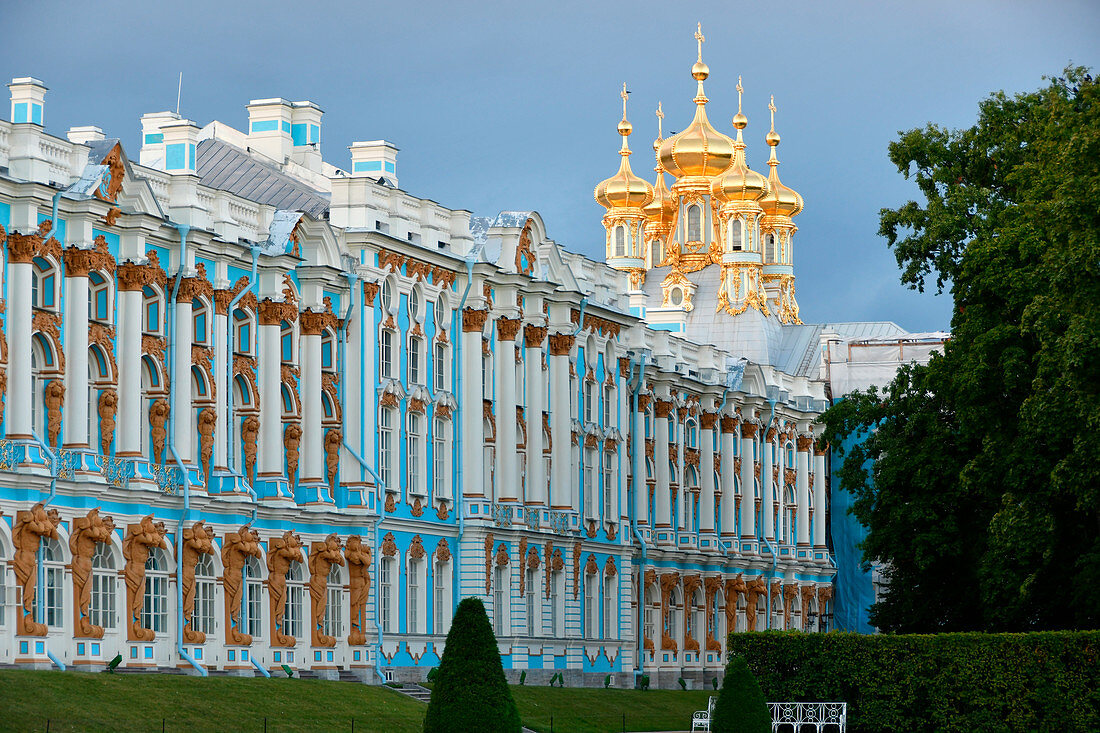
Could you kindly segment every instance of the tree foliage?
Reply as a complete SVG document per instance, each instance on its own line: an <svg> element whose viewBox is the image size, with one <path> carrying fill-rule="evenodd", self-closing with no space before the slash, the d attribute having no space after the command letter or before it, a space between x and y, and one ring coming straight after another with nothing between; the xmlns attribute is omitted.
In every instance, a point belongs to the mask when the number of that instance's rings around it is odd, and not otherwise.
<svg viewBox="0 0 1100 733"><path fill-rule="evenodd" d="M481 600L477 598L465 598L458 606L449 632L424 723L424 733L463 733L467 731L484 731L492 733L518 733L521 729L518 711L505 678L496 639Z"/></svg>
<svg viewBox="0 0 1100 733"><path fill-rule="evenodd" d="M744 658L739 655L733 655L727 665L721 689L712 714L711 730L717 733L771 733L771 718L770 711L760 686Z"/></svg>
<svg viewBox="0 0 1100 733"><path fill-rule="evenodd" d="M1041 90L1011 97L999 92L982 102L976 125L952 132L933 125L903 133L888 152L901 173L915 181L925 200L881 211L881 231L895 252L906 285L922 291L934 276L937 289L950 288L954 301L951 342L927 366L905 366L885 389L851 394L824 414L825 439L842 449L841 487L855 494L853 512L870 530L863 547L865 560L885 562L889 589L871 611L871 621L886 631L1092 629L1100 623L1100 94L1096 82L1083 68L1069 68Z"/></svg>

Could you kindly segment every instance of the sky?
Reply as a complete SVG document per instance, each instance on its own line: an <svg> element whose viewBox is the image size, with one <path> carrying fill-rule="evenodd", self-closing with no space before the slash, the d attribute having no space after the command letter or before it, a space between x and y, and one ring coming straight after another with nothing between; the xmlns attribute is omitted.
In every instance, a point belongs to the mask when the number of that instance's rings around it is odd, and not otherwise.
<svg viewBox="0 0 1100 733"><path fill-rule="evenodd" d="M679 2L349 2L301 1L75 2L0 0L0 26L9 30L0 46L0 77L36 76L47 84L46 128L58 136L74 125L97 124L138 158L141 114L175 108L179 73L183 73L180 113L202 125L215 118L245 131L248 100L275 96L316 102L323 110L323 158L346 169L350 142L383 138L397 144L399 185L410 193L488 217L502 210L538 210L551 237L567 249L602 260L604 235L592 188L617 170L622 82L628 83L634 171L651 176L656 104L663 102L665 134L685 128L693 113L696 22L703 24L709 118L719 130L731 136L738 74L743 77L749 165L766 174L769 94L775 95L781 179L806 199L794 245L798 295L803 321L891 320L911 331L947 330L951 319L950 296L910 291L900 284L896 260L878 231L878 211L920 196L889 161L886 147L901 131L934 123L955 129L975 123L978 102L993 91L1030 92L1071 63L1100 67L1100 1L1059 1L788 2L781 3Z"/></svg>

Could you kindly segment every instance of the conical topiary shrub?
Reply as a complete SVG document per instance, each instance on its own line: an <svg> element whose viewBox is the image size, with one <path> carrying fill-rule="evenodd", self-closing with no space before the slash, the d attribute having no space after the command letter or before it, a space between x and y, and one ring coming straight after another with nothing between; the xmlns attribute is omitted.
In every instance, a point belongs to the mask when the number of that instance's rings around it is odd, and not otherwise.
<svg viewBox="0 0 1100 733"><path fill-rule="evenodd" d="M521 728L519 715L505 678L496 640L481 600L477 598L466 598L458 605L435 680L423 729L425 733L464 733L471 731L490 733L518 733Z"/></svg>
<svg viewBox="0 0 1100 733"><path fill-rule="evenodd" d="M744 659L739 656L734 656L727 665L722 686L712 714L711 729L714 733L771 733L771 716L767 703L760 687Z"/></svg>

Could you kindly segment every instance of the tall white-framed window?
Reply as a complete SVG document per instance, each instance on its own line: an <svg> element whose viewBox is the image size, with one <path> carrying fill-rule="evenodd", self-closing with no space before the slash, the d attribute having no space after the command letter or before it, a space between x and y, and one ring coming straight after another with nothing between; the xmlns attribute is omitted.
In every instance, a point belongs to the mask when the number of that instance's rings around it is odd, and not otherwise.
<svg viewBox="0 0 1100 733"><path fill-rule="evenodd" d="M502 566L496 566L494 573L494 582L493 586L494 598L494 632L499 637L511 632L506 627L507 614L506 611L506 605L508 596L506 585L508 579L506 568Z"/></svg>
<svg viewBox="0 0 1100 733"><path fill-rule="evenodd" d="M594 383L587 379L584 383L584 419L586 423L593 423L596 419L596 409Z"/></svg>
<svg viewBox="0 0 1100 733"><path fill-rule="evenodd" d="M394 432L395 411L391 408L381 408L379 415L379 472L383 482L386 487L394 486L393 479L393 470L396 462L394 456L395 439Z"/></svg>
<svg viewBox="0 0 1100 733"><path fill-rule="evenodd" d="M618 639L617 611L618 606L615 580L617 576L605 573L603 585L603 638L610 639Z"/></svg>
<svg viewBox="0 0 1100 733"><path fill-rule="evenodd" d="M419 337L414 336L409 339L408 356L408 382L412 385L418 385L422 383L423 371L422 363L423 359L423 340Z"/></svg>
<svg viewBox="0 0 1100 733"><path fill-rule="evenodd" d="M394 580L396 559L392 557L383 557L380 563L379 580L379 591L381 595L381 624L385 632L395 632L397 618L394 594L395 587Z"/></svg>
<svg viewBox="0 0 1100 733"><path fill-rule="evenodd" d="M292 562L287 572L286 595L284 607L284 633L301 640L304 635L304 627L303 623L304 615L305 581L301 562Z"/></svg>
<svg viewBox="0 0 1100 733"><path fill-rule="evenodd" d="M449 494L447 490L447 465L449 432L449 422L440 418L433 419L432 449L433 499L437 500L449 498Z"/></svg>
<svg viewBox="0 0 1100 733"><path fill-rule="evenodd" d="M9 599L9 588L14 587L8 580L8 574L7 553L4 541L0 538L0 628L6 627L8 618L7 607L10 602L14 607L14 598Z"/></svg>
<svg viewBox="0 0 1100 733"><path fill-rule="evenodd" d="M775 241L775 237L773 233L769 233L764 236L765 252L765 262L776 262Z"/></svg>
<svg viewBox="0 0 1100 733"><path fill-rule="evenodd" d="M152 548L145 564L145 572L146 578L144 600L141 617L141 626L158 633L167 632L168 577L169 563L164 548Z"/></svg>
<svg viewBox="0 0 1100 733"><path fill-rule="evenodd" d="M705 629L705 609L704 598L702 589L697 588L694 592L690 601L689 618L689 628L693 638L699 641Z"/></svg>
<svg viewBox="0 0 1100 733"><path fill-rule="evenodd" d="M484 438L483 447L483 474L486 490L491 492L495 485L494 477L495 461L495 437L492 423L487 418L483 423Z"/></svg>
<svg viewBox="0 0 1100 733"><path fill-rule="evenodd" d="M409 492L420 496L424 495L423 474L422 462L425 458L423 429L424 417L419 413L412 412L408 414L406 463L407 469L407 483Z"/></svg>
<svg viewBox="0 0 1100 733"><path fill-rule="evenodd" d="M655 648L657 641L655 634L656 620L660 602L656 588L650 586L645 593L645 601L643 627L644 636L654 642Z"/></svg>
<svg viewBox="0 0 1100 733"><path fill-rule="evenodd" d="M537 580L537 570L528 568L526 571L526 608L527 634L530 638L535 636L540 626L538 622L538 611L539 605L538 601L540 597Z"/></svg>
<svg viewBox="0 0 1100 733"><path fill-rule="evenodd" d="M113 551L108 543L98 543L92 558L92 591L89 609L89 621L94 625L107 629L114 629L117 624L116 602L117 594L117 574Z"/></svg>
<svg viewBox="0 0 1100 733"><path fill-rule="evenodd" d="M701 228L702 207L695 205L691 205L687 208L686 235L687 241L692 242L702 241Z"/></svg>
<svg viewBox="0 0 1100 733"><path fill-rule="evenodd" d="M407 607L406 611L407 627L407 632L411 634L425 633L423 621L426 600L422 569L424 565L423 560L416 560L409 558L406 563L406 593Z"/></svg>
<svg viewBox="0 0 1100 733"><path fill-rule="evenodd" d="M323 630L326 635L338 638L343 635L343 588L339 565L333 564L327 577L326 590L327 597L323 621Z"/></svg>
<svg viewBox="0 0 1100 733"><path fill-rule="evenodd" d="M596 639L600 636L599 629L598 596L599 592L598 577L596 573L585 575L584 586L584 612L585 638Z"/></svg>
<svg viewBox="0 0 1100 733"><path fill-rule="evenodd" d="M583 481L585 516L589 518L596 518L596 498L595 475L597 468L597 455L594 449L586 448L583 453Z"/></svg>
<svg viewBox="0 0 1100 733"><path fill-rule="evenodd" d="M216 572L212 555L202 554L197 562L195 572L195 607L192 615L191 626L194 630L211 636L215 631L215 594Z"/></svg>
<svg viewBox="0 0 1100 733"><path fill-rule="evenodd" d="M392 379L396 375L394 343L395 335L392 330L385 328L381 330L379 344L379 364L381 378Z"/></svg>
<svg viewBox="0 0 1100 733"><path fill-rule="evenodd" d="M436 391L444 391L446 388L446 345L440 342L436 342L433 348L433 389Z"/></svg>
<svg viewBox="0 0 1100 733"><path fill-rule="evenodd" d="M44 539L42 541L44 547L43 552L43 558L45 570L45 587L35 594L35 604L43 603L45 612L45 624L50 627L62 627L64 623L64 559L62 546L57 539Z"/></svg>
<svg viewBox="0 0 1100 733"><path fill-rule="evenodd" d="M733 217L729 220L729 229L730 251L741 251L743 247L743 225L740 219Z"/></svg>
<svg viewBox="0 0 1100 733"><path fill-rule="evenodd" d="M612 387L606 386L603 391L602 415L603 421L603 426L605 429L614 427L613 421L614 417L614 392Z"/></svg>
<svg viewBox="0 0 1100 733"><path fill-rule="evenodd" d="M614 515L614 494L616 486L615 475L615 454L611 452L604 452L603 457L602 483L603 487L603 516L606 521L613 521L617 518Z"/></svg>
<svg viewBox="0 0 1100 733"><path fill-rule="evenodd" d="M250 556L246 561L243 570L244 590L241 603L240 626L241 632L256 637L262 636L262 612L263 590L262 568L258 559Z"/></svg>
<svg viewBox="0 0 1100 733"><path fill-rule="evenodd" d="M433 573L433 634L444 634L448 633L451 621L452 605L450 589L451 575L451 562L436 560Z"/></svg>
<svg viewBox="0 0 1100 733"><path fill-rule="evenodd" d="M615 256L622 257L626 255L626 227L621 224L615 227Z"/></svg>

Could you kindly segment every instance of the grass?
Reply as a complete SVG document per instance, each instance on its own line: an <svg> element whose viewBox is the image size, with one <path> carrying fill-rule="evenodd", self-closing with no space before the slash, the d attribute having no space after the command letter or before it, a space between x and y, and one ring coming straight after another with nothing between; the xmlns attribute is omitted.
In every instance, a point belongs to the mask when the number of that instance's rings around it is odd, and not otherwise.
<svg viewBox="0 0 1100 733"><path fill-rule="evenodd" d="M49 721L49 733L154 733L162 729L169 733L204 733L208 731L263 733L275 733L352 731L360 732L411 733L420 732L427 706L383 687L328 681L221 677L208 679L171 675L119 675L44 671L0 670L0 727L5 731L43 733ZM627 731L664 731L689 729L692 712L706 707L708 691L630 690L512 686L524 725L539 732L549 732L552 715L554 733L614 733L622 730L624 714Z"/></svg>

